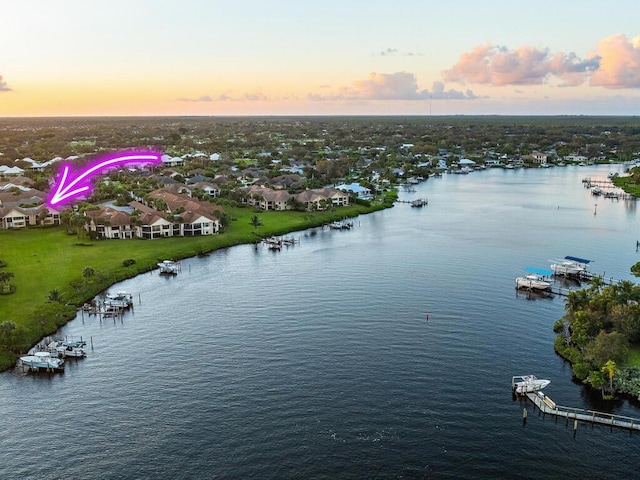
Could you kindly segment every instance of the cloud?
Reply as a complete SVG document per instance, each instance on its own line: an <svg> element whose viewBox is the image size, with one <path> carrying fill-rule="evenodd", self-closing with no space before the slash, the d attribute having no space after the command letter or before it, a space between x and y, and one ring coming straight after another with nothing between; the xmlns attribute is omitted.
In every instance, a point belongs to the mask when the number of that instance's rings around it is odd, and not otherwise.
<svg viewBox="0 0 640 480"><path fill-rule="evenodd" d="M548 82L551 77L557 77L562 81L561 86L574 86L582 83L600 66L600 57L596 56L586 59L581 59L574 53L560 53L553 54L547 49L539 49L535 47L524 46L513 49L498 46L486 45L480 45L468 52L462 54L458 62L450 69L443 72L444 81L485 84L497 86L512 85L540 85Z"/></svg>
<svg viewBox="0 0 640 480"><path fill-rule="evenodd" d="M594 54L601 59L599 68L593 74L590 84L593 86L599 86L616 89L621 88L640 88L640 35L630 40L624 34L617 34L608 37L600 41L597 46Z"/></svg>
<svg viewBox="0 0 640 480"><path fill-rule="evenodd" d="M352 85L340 88L337 94L309 94L307 98L314 101L337 100L416 100L437 99L473 99L477 98L470 89L465 92L453 90L445 90L443 82L434 82L431 91L427 89L420 90L414 74L407 72L398 72L390 74L372 72L367 78L354 81Z"/></svg>
<svg viewBox="0 0 640 480"><path fill-rule="evenodd" d="M387 48L378 54L378 55L383 56L389 56L396 55L399 53L397 49L393 48Z"/></svg>
<svg viewBox="0 0 640 480"><path fill-rule="evenodd" d="M11 91L13 90L9 87L8 87L7 83L4 79L2 75L0 75L0 92L7 91Z"/></svg>
<svg viewBox="0 0 640 480"><path fill-rule="evenodd" d="M260 93L246 93L236 97L230 95L230 94L226 92L214 97L208 95L204 95L196 98L185 97L181 97L176 100L183 102L225 102L227 101L232 102L236 101L241 102L245 101L249 102L256 101L266 101L270 100L270 98Z"/></svg>
<svg viewBox="0 0 640 480"><path fill-rule="evenodd" d="M178 101L187 102L212 102L213 100L211 96L206 95L196 98L190 98L184 97L178 98Z"/></svg>
<svg viewBox="0 0 640 480"><path fill-rule="evenodd" d="M393 48L387 48L376 54L373 55L376 56L421 56L423 55L419 53L407 52L402 52L397 49Z"/></svg>

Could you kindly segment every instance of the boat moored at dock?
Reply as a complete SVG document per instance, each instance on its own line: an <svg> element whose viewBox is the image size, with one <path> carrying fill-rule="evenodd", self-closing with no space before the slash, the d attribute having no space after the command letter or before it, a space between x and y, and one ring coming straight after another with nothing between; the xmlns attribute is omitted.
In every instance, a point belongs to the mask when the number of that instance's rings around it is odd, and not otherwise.
<svg viewBox="0 0 640 480"><path fill-rule="evenodd" d="M129 292L119 291L115 294L111 294L107 293L105 296L104 305L108 307L128 308L133 305L133 296Z"/></svg>
<svg viewBox="0 0 640 480"><path fill-rule="evenodd" d="M53 341L47 345L47 351L54 356L61 357L71 357L82 358L86 357L86 352L78 342L73 342Z"/></svg>
<svg viewBox="0 0 640 480"><path fill-rule="evenodd" d="M22 365L27 367L33 371L38 371L42 370L50 372L60 371L64 371L64 359L55 357L53 357L49 351L41 351L40 352L36 352L32 355L20 357L20 361Z"/></svg>
<svg viewBox="0 0 640 480"><path fill-rule="evenodd" d="M544 269L540 269L533 267L527 267L525 270L525 275L516 278L516 289L522 289L544 291L551 290L551 283L545 279L553 274L553 271Z"/></svg>
<svg viewBox="0 0 640 480"><path fill-rule="evenodd" d="M161 274L173 275L177 275L179 268L179 263L172 260L165 260L157 264L159 268Z"/></svg>
<svg viewBox="0 0 640 480"><path fill-rule="evenodd" d="M519 394L523 394L527 393L536 392L546 387L550 382L550 380L540 379L533 375L521 375L517 376L512 376L512 388L515 393Z"/></svg>
<svg viewBox="0 0 640 480"><path fill-rule="evenodd" d="M562 259L554 260L550 267L555 275L579 277L587 273L588 264L592 261L586 259L570 256L566 256Z"/></svg>

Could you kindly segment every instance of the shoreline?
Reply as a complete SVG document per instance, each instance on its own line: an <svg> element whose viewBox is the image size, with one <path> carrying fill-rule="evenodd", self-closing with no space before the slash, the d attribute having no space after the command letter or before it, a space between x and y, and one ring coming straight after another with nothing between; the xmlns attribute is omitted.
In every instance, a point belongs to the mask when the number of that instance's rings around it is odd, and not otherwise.
<svg viewBox="0 0 640 480"><path fill-rule="evenodd" d="M190 237L189 242L194 249L177 248L164 250L165 257L177 260L181 260L235 246L255 243L272 236L280 236L323 226L328 223L346 218L352 218L393 207L397 196L372 205L353 204L349 207L339 207L333 211L323 212L311 212L319 214L310 219L308 211L301 224L288 228L280 226L260 227L261 231L249 236L242 236L240 231L230 234L236 219L231 223L223 233L210 237ZM46 320L54 322L43 326L43 330L38 333L37 338L33 335L29 338L23 338L23 347L17 352L4 349L0 350L0 373L16 367L20 356L42 342L44 338L53 335L62 327L74 319L82 305L114 285L120 282L157 269L156 259L149 259L142 263L136 263L135 270L123 270L119 268L109 272L104 272L106 280L90 286L84 294L70 300L65 304L47 301L37 306L47 311L50 318ZM101 240L97 242L133 242L140 239L129 240ZM37 325L39 323L37 318L28 318L27 324ZM68 284L56 288L67 291L72 287ZM257 214L268 217L271 212L262 211ZM250 215L256 212L252 209L245 209ZM147 242L161 242L165 239L144 241ZM195 245L196 240L201 240L201 244ZM177 243L186 239L178 238ZM73 307L73 314L69 309Z"/></svg>

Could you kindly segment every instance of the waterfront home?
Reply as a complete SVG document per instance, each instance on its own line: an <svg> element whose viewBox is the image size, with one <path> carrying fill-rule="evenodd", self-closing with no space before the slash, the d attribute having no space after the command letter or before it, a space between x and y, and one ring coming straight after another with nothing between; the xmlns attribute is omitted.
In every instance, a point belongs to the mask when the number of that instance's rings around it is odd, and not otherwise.
<svg viewBox="0 0 640 480"><path fill-rule="evenodd" d="M267 187L252 185L242 189L243 195L242 202L249 205L254 206L263 210L288 210L292 208L291 203L292 197L296 201L304 205L306 210L324 210L328 205L337 206L344 206L349 205L349 195L335 188L327 188L308 190L295 195L290 194L284 190L274 190Z"/></svg>
<svg viewBox="0 0 640 480"><path fill-rule="evenodd" d="M352 183L350 184L344 184L336 185L335 188L344 192L351 193L357 197L361 199L372 199L372 193L371 189L362 186L358 183Z"/></svg>
<svg viewBox="0 0 640 480"><path fill-rule="evenodd" d="M89 231L97 232L100 238L113 239L129 239L138 237L138 229L130 215L126 212L103 206L96 210L91 210L85 211L84 215L88 218L88 223L85 228Z"/></svg>
<svg viewBox="0 0 640 480"><path fill-rule="evenodd" d="M292 196L286 190L274 190L270 188L256 185L252 185L245 188L244 191L243 202L249 205L265 210L285 210L289 209L289 203Z"/></svg>
<svg viewBox="0 0 640 480"><path fill-rule="evenodd" d="M307 210L320 210L325 209L327 204L336 207L349 205L350 199L348 194L336 188L327 187L325 188L305 191L295 196L296 200L301 203L305 204Z"/></svg>
<svg viewBox="0 0 640 480"><path fill-rule="evenodd" d="M211 235L218 234L220 229L220 221L217 216L222 212L221 208L205 202L200 202L186 198L173 198L181 196L169 194L165 194L162 198L167 204L170 212L161 212L138 201L129 202L130 207L134 209L131 214L104 205L100 209L85 211L85 217L89 218L85 228L89 231L96 232L101 238L114 239L123 239L138 238L153 239L166 237Z"/></svg>

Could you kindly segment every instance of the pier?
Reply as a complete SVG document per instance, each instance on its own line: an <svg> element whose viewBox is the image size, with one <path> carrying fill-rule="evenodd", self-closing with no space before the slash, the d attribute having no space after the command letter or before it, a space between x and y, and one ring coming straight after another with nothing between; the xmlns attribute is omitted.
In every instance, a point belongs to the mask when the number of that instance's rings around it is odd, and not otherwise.
<svg viewBox="0 0 640 480"><path fill-rule="evenodd" d="M576 430L579 422L595 424L632 430L640 431L640 419L624 416L558 405L546 395L541 392L530 392L525 394L528 399L535 405L542 414L549 414L558 417L565 418L568 423L569 419L574 421L574 430ZM522 415L526 420L526 413Z"/></svg>
<svg viewBox="0 0 640 480"><path fill-rule="evenodd" d="M593 178L587 177L582 179L583 186L589 189L593 189L592 193L597 196L603 195L603 197L618 200L635 200L636 198L634 195L624 192L624 190L614 184L611 178ZM610 189L614 191L601 192L602 189ZM593 190L595 186L597 189Z"/></svg>
<svg viewBox="0 0 640 480"><path fill-rule="evenodd" d="M425 198L418 198L420 199L410 200L396 200L397 203L405 203L409 204L413 207L420 207L427 206L429 201Z"/></svg>

